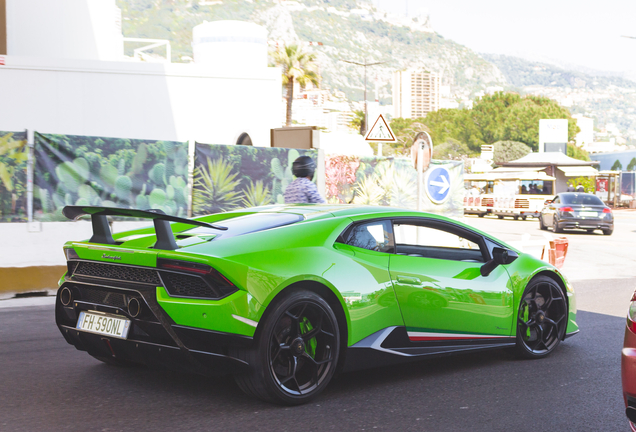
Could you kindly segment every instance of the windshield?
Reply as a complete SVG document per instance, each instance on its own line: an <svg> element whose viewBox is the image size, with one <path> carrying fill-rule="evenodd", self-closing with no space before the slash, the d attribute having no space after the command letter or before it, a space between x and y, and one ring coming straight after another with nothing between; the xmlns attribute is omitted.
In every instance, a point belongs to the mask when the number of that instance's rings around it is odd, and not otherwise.
<svg viewBox="0 0 636 432"><path fill-rule="evenodd" d="M602 201L597 197L593 195L589 194L579 193L567 193L559 195L561 196L562 203L566 204L593 205L604 205Z"/></svg>
<svg viewBox="0 0 636 432"><path fill-rule="evenodd" d="M204 227L197 227L187 231L190 234L216 234L214 240L227 238L254 232L261 231L291 224L301 221L303 217L297 214L281 213L257 213L249 215L242 216L221 221L214 223L216 224L227 227L228 231L220 231Z"/></svg>

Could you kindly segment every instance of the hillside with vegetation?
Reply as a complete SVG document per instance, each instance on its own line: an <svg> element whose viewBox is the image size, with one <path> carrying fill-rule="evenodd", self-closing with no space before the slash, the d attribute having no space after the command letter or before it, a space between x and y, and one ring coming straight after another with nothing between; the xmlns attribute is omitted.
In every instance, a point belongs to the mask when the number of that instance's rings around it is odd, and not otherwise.
<svg viewBox="0 0 636 432"><path fill-rule="evenodd" d="M451 98L458 100L472 100L498 89L553 99L574 114L583 114L595 119L595 126L600 129L612 123L627 136L629 142L636 143L636 83L620 77L600 76L560 68L556 66L503 55L479 54L438 34L425 22L417 22L418 18L398 20L375 8L371 0L309 0L287 1L284 6L277 0L116 0L122 11L124 37L167 39L171 41L172 62L192 62L192 28L203 22L228 19L254 22L268 29L270 43L319 42L323 44L309 48L317 55L322 87L353 101L363 100L364 68L343 62L385 62L367 69L369 100L375 99L376 82L379 92L378 98L382 104L392 104L392 72L413 67L442 73L442 84L450 86ZM134 44L126 44L127 54L132 55Z"/></svg>
<svg viewBox="0 0 636 432"><path fill-rule="evenodd" d="M381 103L391 103L392 71L415 67L442 73L444 84L450 85L457 96L466 96L490 86L505 84L505 78L496 67L471 50L445 38L424 26L419 30L392 22L375 9L370 0L306 0L298 2L294 7L286 7L273 0L242 0L207 2L179 0L118 0L118 6L122 9L124 37L167 39L171 41L172 61L189 61L192 57L192 28L202 22L229 19L250 21L267 27L271 42L319 41L323 45L312 47L319 60L323 88L344 92L349 100L363 100L364 68L346 63L341 60L377 62L386 62L368 69L368 87L372 92L377 79ZM132 54L132 47L128 47L128 55Z"/></svg>

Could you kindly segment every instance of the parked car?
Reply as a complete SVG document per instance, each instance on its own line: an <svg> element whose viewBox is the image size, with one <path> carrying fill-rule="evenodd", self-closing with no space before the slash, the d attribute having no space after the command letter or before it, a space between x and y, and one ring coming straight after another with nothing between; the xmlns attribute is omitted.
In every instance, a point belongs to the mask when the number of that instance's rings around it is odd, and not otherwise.
<svg viewBox="0 0 636 432"><path fill-rule="evenodd" d="M626 416L628 417L630 426L632 431L636 432L636 291L631 299L631 301L626 322L624 341L624 345L622 350L621 363L622 384L624 400L626 408Z"/></svg>
<svg viewBox="0 0 636 432"><path fill-rule="evenodd" d="M509 347L525 358L541 358L553 352L564 338L578 333L574 292L566 278L551 265L467 225L438 215L383 207L344 205L278 205L232 211L189 219L166 215L159 211L77 206L64 207L63 214L72 219L90 214L94 233L88 241L70 241L63 246L69 269L62 278L56 301L56 323L67 342L104 362L116 365L139 363L204 374L231 373L244 392L267 401L291 405L305 403L321 392L338 369L344 371L386 365L396 365L430 356ZM112 235L106 216L152 219L154 227Z"/></svg>
<svg viewBox="0 0 636 432"><path fill-rule="evenodd" d="M558 194L551 200L546 201L544 206L539 216L539 221L540 229L545 230L551 227L555 233L563 232L564 229L579 229L586 230L589 234L598 229L602 231L604 235L612 235L614 228L614 222L612 210L607 206L594 194L574 192L564 192Z"/></svg>

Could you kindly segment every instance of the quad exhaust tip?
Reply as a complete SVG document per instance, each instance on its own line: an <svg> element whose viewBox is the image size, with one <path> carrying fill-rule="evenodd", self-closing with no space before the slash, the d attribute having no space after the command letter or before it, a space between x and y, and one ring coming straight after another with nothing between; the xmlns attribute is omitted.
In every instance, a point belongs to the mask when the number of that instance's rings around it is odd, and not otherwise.
<svg viewBox="0 0 636 432"><path fill-rule="evenodd" d="M134 318L138 317L141 313L142 311L142 306L138 298L132 297L128 302L128 312L130 316Z"/></svg>
<svg viewBox="0 0 636 432"><path fill-rule="evenodd" d="M61 303L65 306L68 306L73 300L72 292L71 291L68 287L64 287L60 292L60 299Z"/></svg>

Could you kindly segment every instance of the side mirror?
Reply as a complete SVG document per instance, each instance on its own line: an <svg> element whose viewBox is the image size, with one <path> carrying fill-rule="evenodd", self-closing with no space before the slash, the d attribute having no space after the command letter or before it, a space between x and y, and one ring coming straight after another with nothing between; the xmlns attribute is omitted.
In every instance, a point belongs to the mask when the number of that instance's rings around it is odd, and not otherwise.
<svg viewBox="0 0 636 432"><path fill-rule="evenodd" d="M511 263L518 258L518 254L516 252L506 249L498 247L494 247L492 251L493 258L484 264L480 269L481 275L485 277L489 275L497 266L502 265L506 265Z"/></svg>

